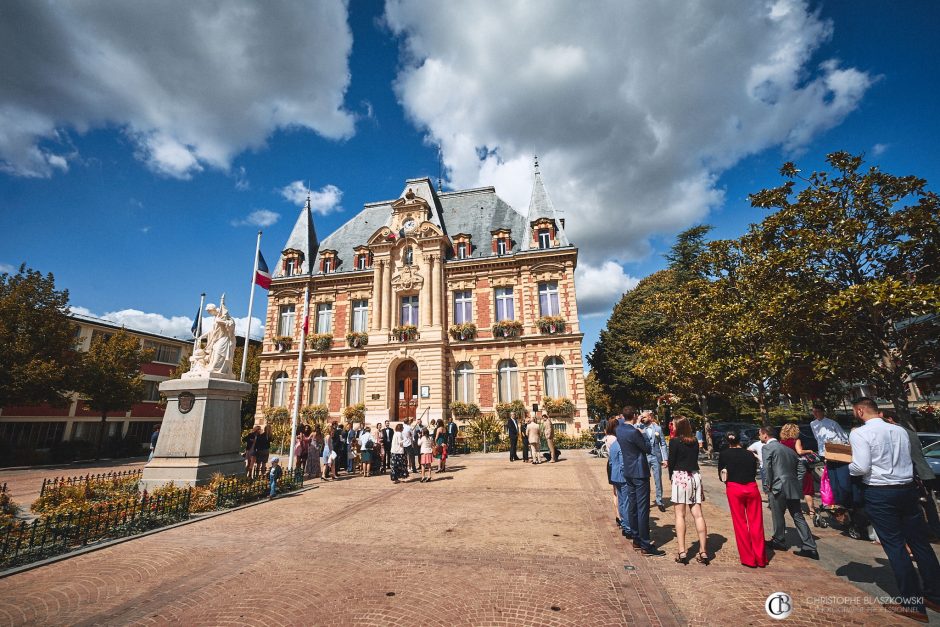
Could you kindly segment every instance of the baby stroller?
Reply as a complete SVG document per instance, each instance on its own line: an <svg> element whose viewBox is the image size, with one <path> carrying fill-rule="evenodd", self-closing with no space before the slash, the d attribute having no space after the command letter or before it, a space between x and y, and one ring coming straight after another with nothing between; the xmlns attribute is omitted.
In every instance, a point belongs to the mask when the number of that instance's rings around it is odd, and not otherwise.
<svg viewBox="0 0 940 627"><path fill-rule="evenodd" d="M852 506L848 507L835 503L833 492L825 475L825 461L819 460L813 464L814 475L819 477L821 504L813 521L815 527L836 529L857 540L869 539L868 529L869 525L868 519L861 507L860 491L853 490L854 501Z"/></svg>

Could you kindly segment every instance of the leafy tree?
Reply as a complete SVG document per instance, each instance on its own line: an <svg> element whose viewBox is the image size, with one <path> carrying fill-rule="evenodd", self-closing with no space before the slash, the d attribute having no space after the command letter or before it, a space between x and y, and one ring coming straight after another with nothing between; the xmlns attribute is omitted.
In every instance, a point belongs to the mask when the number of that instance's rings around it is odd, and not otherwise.
<svg viewBox="0 0 940 627"><path fill-rule="evenodd" d="M154 357L152 350L142 348L139 339L122 330L111 335L94 338L88 352L83 355L77 377L77 389L84 403L90 408L99 412L101 416L101 426L98 436L96 459L100 459L105 429L106 418L109 412L122 412L131 409L133 404L142 401L144 394L143 380L140 371L142 363L149 361Z"/></svg>
<svg viewBox="0 0 940 627"><path fill-rule="evenodd" d="M0 273L0 344L3 348L0 352L0 407L43 404L62 405L66 403L77 356L75 348L77 326L68 319L68 290L55 290L54 276L50 273L44 276L40 272L27 268L24 263L16 274Z"/></svg>
<svg viewBox="0 0 940 627"><path fill-rule="evenodd" d="M613 402L598 380L596 372L592 369L585 378L585 387L588 415L593 422L601 422L615 414L614 409Z"/></svg>
<svg viewBox="0 0 940 627"><path fill-rule="evenodd" d="M501 434L503 430L503 422L496 413L487 413L468 419L466 428L469 438L474 441L481 440L484 453L488 452L488 444L497 439Z"/></svg>
<svg viewBox="0 0 940 627"><path fill-rule="evenodd" d="M703 270L700 262L703 256L707 251L707 244L704 237L714 228L710 225L699 225L690 228L678 234L676 240L669 253L664 256L669 263L669 268L674 272L676 283L683 284L703 277Z"/></svg>
<svg viewBox="0 0 940 627"><path fill-rule="evenodd" d="M899 418L909 420L906 383L914 372L933 369L940 359L940 315L940 197L927 190L926 180L913 176L894 176L871 167L864 171L862 157L836 151L826 158L833 172L815 172L804 178L792 163L784 164L780 173L789 180L781 186L751 195L752 205L778 210L764 221L764 246L781 251L778 258L788 279L809 275L817 279L810 311L824 341L805 347L814 371L820 379L868 382L893 403ZM798 180L804 187L795 193Z"/></svg>
<svg viewBox="0 0 940 627"><path fill-rule="evenodd" d="M254 419L257 409L258 386L260 375L260 364L261 344L249 344L245 381L252 386L251 392L242 400L241 409L242 426L245 430L254 424ZM234 350L233 365L233 373L236 378L240 378L242 356L244 348L240 346Z"/></svg>

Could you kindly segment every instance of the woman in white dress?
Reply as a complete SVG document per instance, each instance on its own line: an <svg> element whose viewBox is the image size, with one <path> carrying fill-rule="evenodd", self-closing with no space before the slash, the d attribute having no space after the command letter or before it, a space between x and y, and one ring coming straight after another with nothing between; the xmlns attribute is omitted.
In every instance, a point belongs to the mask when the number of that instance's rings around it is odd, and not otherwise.
<svg viewBox="0 0 940 627"><path fill-rule="evenodd" d="M320 458L322 469L321 479L327 482L330 478L330 472L333 471L333 478L336 478L334 463L335 463L336 456L332 448L333 427L330 426L323 440L323 446Z"/></svg>

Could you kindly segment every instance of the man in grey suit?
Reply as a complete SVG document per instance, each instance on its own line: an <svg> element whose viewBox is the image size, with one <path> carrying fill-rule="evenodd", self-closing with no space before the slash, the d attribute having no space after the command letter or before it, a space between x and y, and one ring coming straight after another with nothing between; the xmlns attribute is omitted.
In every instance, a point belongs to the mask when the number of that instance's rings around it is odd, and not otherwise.
<svg viewBox="0 0 940 627"><path fill-rule="evenodd" d="M819 560L817 547L801 509L802 499L802 483L805 472L805 466L796 452L780 443L776 438L777 433L775 427L761 427L759 435L760 439L764 444L761 453L763 459L765 490L768 494L773 524L772 547L777 550L785 551L788 547L784 544L786 527L784 515L785 510L789 512L803 545L796 555Z"/></svg>

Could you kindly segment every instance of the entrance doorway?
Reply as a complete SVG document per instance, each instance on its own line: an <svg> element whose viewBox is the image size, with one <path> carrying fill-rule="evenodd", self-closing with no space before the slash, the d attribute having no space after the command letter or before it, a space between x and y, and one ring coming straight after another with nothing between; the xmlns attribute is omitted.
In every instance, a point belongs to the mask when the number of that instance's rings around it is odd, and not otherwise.
<svg viewBox="0 0 940 627"><path fill-rule="evenodd" d="M417 410L418 398L418 372L417 365L412 361L405 361L398 366L396 370L396 382L397 400L395 414L395 419L400 422L406 418L415 418Z"/></svg>

